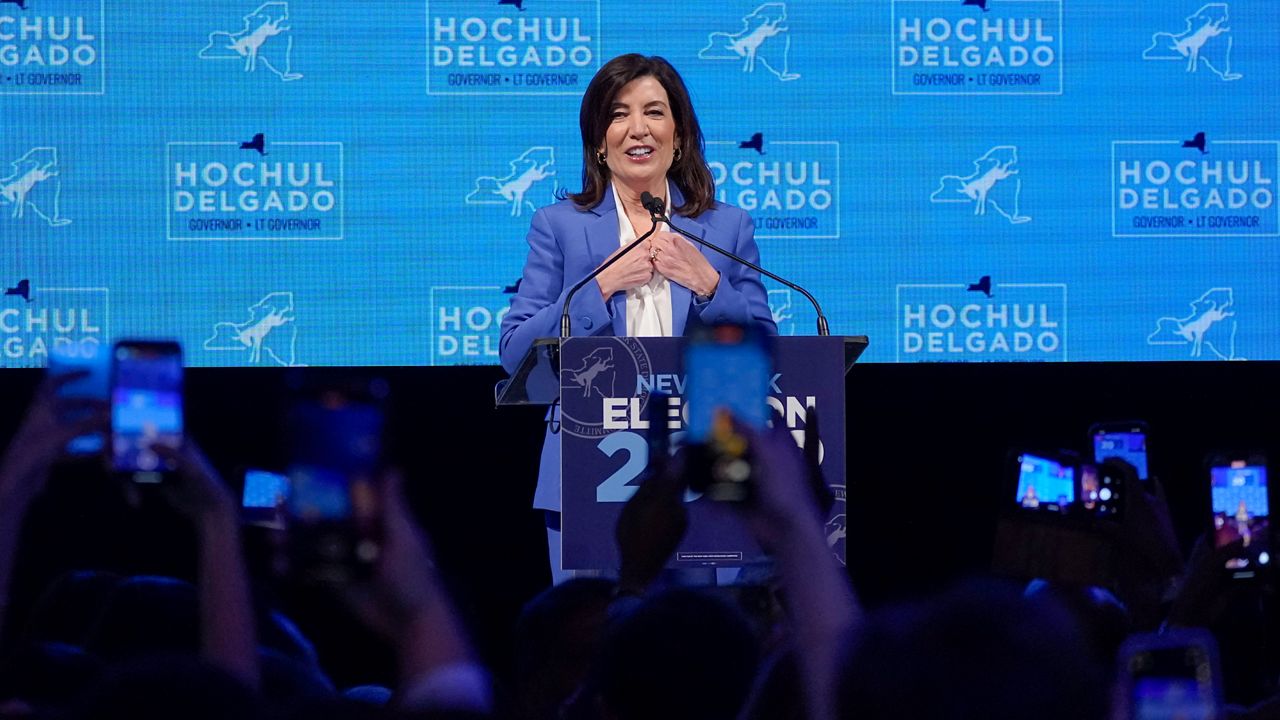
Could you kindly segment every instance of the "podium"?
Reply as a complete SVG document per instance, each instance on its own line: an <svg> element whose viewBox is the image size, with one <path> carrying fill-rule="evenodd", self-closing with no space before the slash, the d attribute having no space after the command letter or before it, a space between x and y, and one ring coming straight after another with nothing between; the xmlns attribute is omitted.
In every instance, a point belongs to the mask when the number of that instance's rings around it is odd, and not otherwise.
<svg viewBox="0 0 1280 720"><path fill-rule="evenodd" d="M537 340L513 374L495 388L496 405L558 405L553 414L561 445L562 564L565 569L612 569L619 565L613 530L623 504L633 495L648 465L648 423L667 421L673 446L679 446L683 433L683 337L595 337ZM780 412L799 445L803 440L806 407L814 405L820 419L821 465L835 500L826 524L826 536L833 553L844 563L846 463L845 375L867 346L867 337L781 336L774 340L774 373L768 403ZM691 493L685 496L690 519L687 534L671 560L671 567L744 566L766 559L734 508ZM666 408L650 407L656 392L665 397Z"/></svg>

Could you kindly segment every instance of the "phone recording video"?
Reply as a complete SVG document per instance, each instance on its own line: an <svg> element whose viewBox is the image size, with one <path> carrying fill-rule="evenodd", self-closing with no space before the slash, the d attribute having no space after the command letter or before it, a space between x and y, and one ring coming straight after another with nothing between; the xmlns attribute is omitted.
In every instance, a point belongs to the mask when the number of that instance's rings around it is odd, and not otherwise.
<svg viewBox="0 0 1280 720"><path fill-rule="evenodd" d="M1008 456L1010 469L1002 489L1005 499L998 524L991 568L996 574L1024 579L1042 579L1066 584L1116 588L1119 568L1113 532L1122 517L1124 488L1133 471L1122 464L1111 461L1100 463L1081 462L1077 454L1069 451L1038 451L1014 450Z"/></svg>
<svg viewBox="0 0 1280 720"><path fill-rule="evenodd" d="M717 410L726 410L741 424L755 428L764 428L768 415L767 397L772 375L772 352L768 336L753 327L729 324L700 327L692 332L687 342L684 363L687 382L686 400L688 407L687 437L690 442L705 443L711 439Z"/></svg>
<svg viewBox="0 0 1280 720"><path fill-rule="evenodd" d="M135 482L150 484L162 482L165 473L174 469L169 461L164 460L155 450L158 445L177 449L183 441L183 363L181 349L177 342L161 341L123 340L113 346L111 362L111 466L114 471L130 475Z"/></svg>
<svg viewBox="0 0 1280 720"><path fill-rule="evenodd" d="M1121 496L1124 483L1119 468L1107 463L1082 463L1073 455L1066 453L1043 453L1023 452L1016 455L1015 468L1016 475L1015 506L1024 510L1057 515L1093 516L1110 519L1119 519L1121 512Z"/></svg>
<svg viewBox="0 0 1280 720"><path fill-rule="evenodd" d="M334 391L318 398L297 402L289 412L291 457L287 475L288 492L286 502L291 570L306 581L335 585L348 584L368 577L381 552L381 531L377 484L381 467L384 415L380 405Z"/></svg>
<svg viewBox="0 0 1280 720"><path fill-rule="evenodd" d="M1025 509L1064 514L1076 499L1076 463L1062 457L1053 457L1026 452L1017 456L1017 482L1015 500L1018 506Z"/></svg>
<svg viewBox="0 0 1280 720"><path fill-rule="evenodd" d="M242 516L247 524L282 530L285 526L282 514L289 496L289 478L285 475L260 469L250 469L245 472L242 499Z"/></svg>
<svg viewBox="0 0 1280 720"><path fill-rule="evenodd" d="M57 392L58 399L71 401L88 400L107 402L110 397L110 352L94 341L75 343L55 343L50 351L47 370L50 377L61 378L79 374L77 378L68 380L59 385ZM65 450L72 455L83 456L101 453L106 443L102 433L90 433L71 439ZM59 417L59 421L65 424L72 424L85 419L90 411L74 410Z"/></svg>
<svg viewBox="0 0 1280 720"><path fill-rule="evenodd" d="M766 401L773 372L772 348L769 337L757 328L732 323L697 327L689 336L684 357L688 418L686 441L690 447L690 487L714 500L740 502L750 497L749 479L752 473L747 442L734 428L734 422L755 429L766 427L769 409Z"/></svg>
<svg viewBox="0 0 1280 720"><path fill-rule="evenodd" d="M1119 519L1122 514L1121 492L1125 485L1125 478L1122 470L1111 463L1104 462L1099 464L1084 463L1079 466L1080 488L1080 505L1083 510L1100 517Z"/></svg>
<svg viewBox="0 0 1280 720"><path fill-rule="evenodd" d="M1147 448L1148 431L1145 423L1134 421L1130 422L1100 423L1095 425L1090 429L1090 433L1095 463L1114 458L1127 462L1135 468L1139 480L1149 479L1148 455Z"/></svg>
<svg viewBox="0 0 1280 720"><path fill-rule="evenodd" d="M1240 551L1224 561L1224 568L1232 577L1241 579L1253 577L1270 563L1269 498L1266 461L1261 456L1246 458L1217 458L1211 461L1209 470L1215 547L1221 549L1238 543Z"/></svg>
<svg viewBox="0 0 1280 720"><path fill-rule="evenodd" d="M1147 634L1134 636L1127 640L1120 653L1122 686L1125 690L1125 716L1130 720L1167 720L1173 718L1186 718L1190 720L1212 720L1221 717L1221 698L1220 673L1217 666L1215 643L1209 632L1179 629L1164 635Z"/></svg>
<svg viewBox="0 0 1280 720"><path fill-rule="evenodd" d="M656 390L650 393L647 413L649 425L648 441L649 461L650 468L665 467L667 460L673 451L672 424L674 419L670 416L670 395Z"/></svg>

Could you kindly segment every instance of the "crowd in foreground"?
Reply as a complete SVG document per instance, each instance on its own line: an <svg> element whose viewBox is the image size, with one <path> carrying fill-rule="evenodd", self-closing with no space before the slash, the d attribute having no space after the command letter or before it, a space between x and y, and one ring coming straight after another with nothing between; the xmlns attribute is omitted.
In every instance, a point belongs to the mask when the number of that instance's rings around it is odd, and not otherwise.
<svg viewBox="0 0 1280 720"><path fill-rule="evenodd" d="M404 498L405 476L387 470L375 485L381 547L369 577L337 589L352 610L394 650L397 681L385 686L335 687L305 634L279 609L260 607L246 566L239 504L192 437L176 450L156 449L175 470L157 492L192 530L198 570L194 582L156 576L125 576L89 566L58 577L20 617L7 616L0 639L0 718L514 718L518 719L743 718L975 718L1280 718L1268 582L1233 583L1221 570L1223 552L1204 541L1183 561L1158 484L1126 498L1125 521L1111 540L1119 573L1109 588L1065 580L1069 573L1030 583L992 577L971 579L933 597L869 611L859 604L848 574L828 549L820 472L779 422L777 430L735 429L750 445L752 492L739 511L772 562L767 579L725 587L692 587L664 569L688 527L684 496L691 470L681 455L653 465L619 519L615 534L621 561L616 577L578 577L547 589L528 603L512 631L514 668L498 673L482 664L433 560L432 546ZM108 410L85 400L69 413L53 379L42 384L0 463L0 609L10 616L11 580L22 553L23 524L73 438L107 430ZM1018 553L1053 540L1024 526L1000 535L1023 545L1003 554L1016 567Z"/></svg>

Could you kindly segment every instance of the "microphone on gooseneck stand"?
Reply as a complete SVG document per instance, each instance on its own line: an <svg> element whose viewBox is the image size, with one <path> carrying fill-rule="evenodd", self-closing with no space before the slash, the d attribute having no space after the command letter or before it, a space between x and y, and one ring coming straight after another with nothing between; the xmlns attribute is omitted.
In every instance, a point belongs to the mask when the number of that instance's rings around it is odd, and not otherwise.
<svg viewBox="0 0 1280 720"><path fill-rule="evenodd" d="M642 202L656 222L665 222L671 230L702 246L710 249L739 263L800 293L811 302L817 314L817 331L819 336L829 336L828 322L817 300L804 288L762 268L758 265L676 226L665 213L666 204L663 199L654 197L646 193L647 197L642 196Z"/></svg>
<svg viewBox="0 0 1280 720"><path fill-rule="evenodd" d="M657 199L647 191L641 194L641 205L650 211L652 225L650 229L638 237L621 251L614 255L572 287L565 297L561 318L561 339L566 339L571 336L570 302L578 291L602 272L641 244L656 231L659 220L658 216L665 208L661 200ZM658 207L662 209L656 214L653 209L655 199Z"/></svg>

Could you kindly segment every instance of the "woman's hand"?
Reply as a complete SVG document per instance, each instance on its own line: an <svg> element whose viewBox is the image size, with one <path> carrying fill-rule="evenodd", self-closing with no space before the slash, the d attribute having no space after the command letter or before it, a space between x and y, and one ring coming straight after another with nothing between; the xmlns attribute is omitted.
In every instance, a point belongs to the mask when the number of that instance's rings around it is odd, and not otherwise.
<svg viewBox="0 0 1280 720"><path fill-rule="evenodd" d="M685 238L673 232L657 232L649 240L654 269L665 277L689 289L697 296L708 296L713 293L719 282L719 274L697 248Z"/></svg>
<svg viewBox="0 0 1280 720"><path fill-rule="evenodd" d="M654 268L649 247L643 245L634 249L598 275L596 279L606 303L615 293L632 289L649 283L653 276ZM613 258L625 248L620 248L609 256Z"/></svg>

